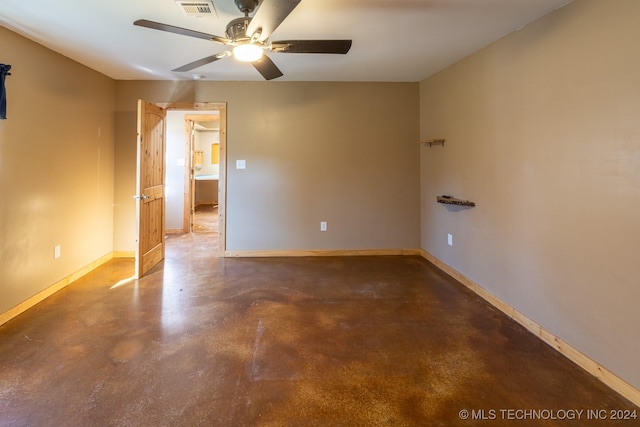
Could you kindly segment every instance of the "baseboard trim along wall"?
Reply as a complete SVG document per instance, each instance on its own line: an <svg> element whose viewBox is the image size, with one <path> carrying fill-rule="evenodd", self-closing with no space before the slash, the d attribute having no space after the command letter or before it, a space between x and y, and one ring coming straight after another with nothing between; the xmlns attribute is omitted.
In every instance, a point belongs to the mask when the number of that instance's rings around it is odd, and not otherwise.
<svg viewBox="0 0 640 427"><path fill-rule="evenodd" d="M21 314L47 298L57 292L71 284L75 281L89 273L109 261L114 257L114 253L109 253L82 268L50 286L5 312L0 314L0 325L5 323Z"/></svg>
<svg viewBox="0 0 640 427"><path fill-rule="evenodd" d="M165 233L168 234L181 234L186 232L182 229L165 229Z"/></svg>
<svg viewBox="0 0 640 427"><path fill-rule="evenodd" d="M364 249L362 250L263 250L241 251L225 251L225 257L287 257L342 256L402 256L421 255L420 250L414 249Z"/></svg>
<svg viewBox="0 0 640 427"><path fill-rule="evenodd" d="M586 355L562 340L479 285L425 250L419 249L366 249L364 250L274 250L244 251L225 251L225 257L293 257L326 256L408 256L419 255L436 266L492 305L517 322L560 353L597 378L605 384L640 407L640 391ZM0 314L0 325L6 323L55 293L114 258L128 258L136 254L128 252L112 252L98 259L47 288L5 312Z"/></svg>
<svg viewBox="0 0 640 427"><path fill-rule="evenodd" d="M113 258L135 258L135 251L116 251L114 252L113 253Z"/></svg>
<svg viewBox="0 0 640 427"><path fill-rule="evenodd" d="M625 381L606 368L553 334L537 323L489 292L478 284L426 251L420 249L420 254L427 260L461 283L479 296L511 318L570 360L594 376L609 387L640 407L640 390Z"/></svg>

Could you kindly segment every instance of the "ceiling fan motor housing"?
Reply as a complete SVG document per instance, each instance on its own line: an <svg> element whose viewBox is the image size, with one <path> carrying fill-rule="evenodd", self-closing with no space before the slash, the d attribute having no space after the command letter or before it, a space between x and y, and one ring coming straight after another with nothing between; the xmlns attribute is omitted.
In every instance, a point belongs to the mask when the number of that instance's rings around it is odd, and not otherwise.
<svg viewBox="0 0 640 427"><path fill-rule="evenodd" d="M246 34L247 28L252 18L246 17L240 17L242 18L237 18L229 22L226 29L226 33L227 37L235 42L240 41L244 39L249 39Z"/></svg>

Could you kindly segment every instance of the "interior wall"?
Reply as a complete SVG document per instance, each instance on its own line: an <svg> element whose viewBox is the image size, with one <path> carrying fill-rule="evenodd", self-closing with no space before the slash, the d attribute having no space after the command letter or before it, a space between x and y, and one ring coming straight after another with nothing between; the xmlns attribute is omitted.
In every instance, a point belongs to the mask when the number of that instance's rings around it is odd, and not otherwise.
<svg viewBox="0 0 640 427"><path fill-rule="evenodd" d="M416 249L419 244L419 104L418 83L195 82L119 81L117 85L117 110L118 124L117 149L127 153L135 150L135 126L131 126L131 117L135 117L136 99L141 98L154 102L227 102L227 251L334 249ZM135 180L135 168L124 158L116 165L118 210L116 214L116 247L120 250L133 250L135 206L129 199ZM246 160L246 169L235 169L236 160ZM328 232L320 232L320 221L328 221Z"/></svg>
<svg viewBox="0 0 640 427"><path fill-rule="evenodd" d="M639 263L640 243L640 58L640 2L633 0L586 0L574 2L420 83L421 138L446 138L445 147L421 148L421 247L466 276L639 389L640 372L638 368L640 311ZM469 209L448 209L435 201L441 193L477 202L477 206ZM448 233L453 234L453 247L447 244Z"/></svg>
<svg viewBox="0 0 640 427"><path fill-rule="evenodd" d="M112 251L113 241L114 135L115 81L47 49L0 26L0 61L12 65L11 75L6 78L8 109L7 120L0 120L0 313L4 312ZM60 244L61 256L54 260L54 248Z"/></svg>
<svg viewBox="0 0 640 427"><path fill-rule="evenodd" d="M168 111L166 118L166 168L165 197L166 201L165 212L165 230L179 230L183 228L184 206L184 180L186 159L185 158L185 132L184 111Z"/></svg>
<svg viewBox="0 0 640 427"><path fill-rule="evenodd" d="M170 230L179 230L183 228L184 206L184 180L186 159L185 158L185 130L184 111L168 111L166 118L166 171L165 194L166 201L165 214L165 229Z"/></svg>

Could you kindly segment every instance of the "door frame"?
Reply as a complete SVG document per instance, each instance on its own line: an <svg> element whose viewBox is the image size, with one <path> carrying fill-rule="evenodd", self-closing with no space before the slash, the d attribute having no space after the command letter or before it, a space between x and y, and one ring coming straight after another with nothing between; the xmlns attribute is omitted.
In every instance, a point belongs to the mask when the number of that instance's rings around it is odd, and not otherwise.
<svg viewBox="0 0 640 427"><path fill-rule="evenodd" d="M206 118L205 112L214 111L219 111L220 123L220 144L219 148L220 152L219 166L218 197L219 226L218 247L218 257L224 257L226 252L226 204L227 152L227 102L200 102L192 103L178 102L176 103L157 103L155 104L167 110L176 110L185 111L185 115L196 117L199 112ZM192 192L191 186L193 171L193 155L190 141L190 137L185 128L185 154L184 197L183 201L184 205L183 226L186 232L190 232L190 226L189 221Z"/></svg>

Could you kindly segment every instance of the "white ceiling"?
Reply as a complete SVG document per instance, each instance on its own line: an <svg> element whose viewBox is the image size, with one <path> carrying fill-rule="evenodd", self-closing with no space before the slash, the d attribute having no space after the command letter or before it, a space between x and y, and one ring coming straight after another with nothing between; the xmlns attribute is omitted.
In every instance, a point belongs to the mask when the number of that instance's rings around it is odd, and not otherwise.
<svg viewBox="0 0 640 427"><path fill-rule="evenodd" d="M275 53L268 54L285 74L277 81L419 81L565 4L571 0L303 0L272 35L270 40L303 39L353 39L353 45L348 55L293 54ZM227 49L223 44L134 26L132 21L142 18L225 37L225 26L231 19L242 16L232 0L213 0L219 16L198 18L184 16L173 0L1 0L0 5L0 25L7 27L49 48L118 80L169 80L192 79L198 74L208 80L259 81L263 79L252 66L227 58L186 73L170 72L174 68Z"/></svg>

